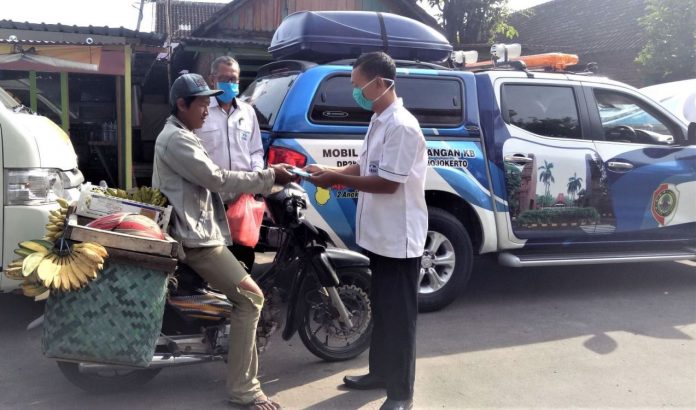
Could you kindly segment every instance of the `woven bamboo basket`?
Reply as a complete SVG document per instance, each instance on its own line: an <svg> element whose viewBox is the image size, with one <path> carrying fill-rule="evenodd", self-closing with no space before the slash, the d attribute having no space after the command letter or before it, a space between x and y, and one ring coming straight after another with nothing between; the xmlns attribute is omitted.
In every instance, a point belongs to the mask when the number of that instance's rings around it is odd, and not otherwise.
<svg viewBox="0 0 696 410"><path fill-rule="evenodd" d="M65 360L104 363L146 367L154 355L157 340L160 333L166 297L168 273L164 268L159 269L122 262L110 257L97 279L78 291L64 292L53 290L46 303L42 340L43 353L48 357Z"/></svg>

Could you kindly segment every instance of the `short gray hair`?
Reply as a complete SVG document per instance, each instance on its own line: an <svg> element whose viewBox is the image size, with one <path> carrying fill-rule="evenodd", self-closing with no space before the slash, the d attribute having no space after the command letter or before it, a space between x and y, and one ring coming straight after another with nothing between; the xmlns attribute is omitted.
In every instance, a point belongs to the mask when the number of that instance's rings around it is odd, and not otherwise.
<svg viewBox="0 0 696 410"><path fill-rule="evenodd" d="M228 65L235 65L239 68L239 63L233 57L224 55L219 57L215 58L211 64L210 73L212 74L216 72L217 72L218 67L223 64Z"/></svg>

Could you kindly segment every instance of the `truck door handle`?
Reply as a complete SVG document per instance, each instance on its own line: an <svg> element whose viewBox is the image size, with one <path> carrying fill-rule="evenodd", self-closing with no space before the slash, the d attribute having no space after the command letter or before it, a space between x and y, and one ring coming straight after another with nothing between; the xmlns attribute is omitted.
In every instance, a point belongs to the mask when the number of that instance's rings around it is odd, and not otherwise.
<svg viewBox="0 0 696 410"><path fill-rule="evenodd" d="M535 160L532 158L530 158L522 154L514 154L512 155L508 155L504 156L504 161L519 164L526 164L531 163Z"/></svg>
<svg viewBox="0 0 696 410"><path fill-rule="evenodd" d="M630 170L634 168L634 165L630 163L625 162L613 161L608 161L607 164L608 168L613 170L616 171L626 171Z"/></svg>

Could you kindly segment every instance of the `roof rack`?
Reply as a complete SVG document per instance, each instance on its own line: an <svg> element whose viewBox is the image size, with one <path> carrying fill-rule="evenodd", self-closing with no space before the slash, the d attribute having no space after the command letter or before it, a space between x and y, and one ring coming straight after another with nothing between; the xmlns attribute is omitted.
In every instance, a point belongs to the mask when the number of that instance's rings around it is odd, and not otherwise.
<svg viewBox="0 0 696 410"><path fill-rule="evenodd" d="M420 68L424 69L447 70L451 70L451 68L443 65L433 63L417 61L418 60L394 60L397 67L402 68ZM352 66L357 59L340 59L342 60L337 60L326 63L328 65L348 65Z"/></svg>
<svg viewBox="0 0 696 410"><path fill-rule="evenodd" d="M260 67L257 72L257 76L260 77L274 74L290 72L303 72L317 65L316 63L300 60L280 60L282 61L277 61L266 64Z"/></svg>

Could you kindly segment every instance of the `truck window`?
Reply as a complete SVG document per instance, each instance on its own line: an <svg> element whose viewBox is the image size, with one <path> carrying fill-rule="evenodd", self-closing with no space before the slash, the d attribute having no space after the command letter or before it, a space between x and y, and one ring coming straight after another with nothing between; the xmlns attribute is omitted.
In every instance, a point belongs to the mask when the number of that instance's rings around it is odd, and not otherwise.
<svg viewBox="0 0 696 410"><path fill-rule="evenodd" d="M506 122L536 134L544 136L562 138L581 139L581 132L575 94L571 87L546 85L505 84L502 89L502 99L501 103L503 117Z"/></svg>
<svg viewBox="0 0 696 410"><path fill-rule="evenodd" d="M646 103L629 95L616 91L594 88L594 94L596 105L602 124L604 139L608 141L662 145L675 145L675 135L680 135L669 122L656 118L659 114Z"/></svg>
<svg viewBox="0 0 696 410"><path fill-rule="evenodd" d="M257 79L252 83L248 87L241 96L241 100L252 105L255 109L260 128L264 129L268 129L272 128L278 113L291 85L297 76L297 74L284 74L277 76L270 76Z"/></svg>
<svg viewBox="0 0 696 410"><path fill-rule="evenodd" d="M405 106L418 120L422 127L452 128L460 125L463 121L463 85L458 79L449 78L397 77L396 86L398 96L402 98ZM349 75L337 75L325 79L314 97L310 111L310 118L312 122L320 124L341 124L364 125L369 123L372 113L362 109L354 101L352 95L352 87Z"/></svg>

